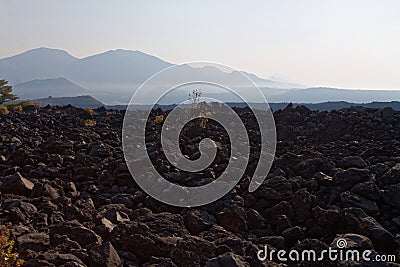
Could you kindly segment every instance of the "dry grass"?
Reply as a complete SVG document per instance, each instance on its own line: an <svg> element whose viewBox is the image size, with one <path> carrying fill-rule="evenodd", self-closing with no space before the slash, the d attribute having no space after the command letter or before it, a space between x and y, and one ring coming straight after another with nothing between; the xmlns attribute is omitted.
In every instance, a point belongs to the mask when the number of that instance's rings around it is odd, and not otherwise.
<svg viewBox="0 0 400 267"><path fill-rule="evenodd" d="M41 107L42 106L38 103L36 102L33 104L36 109L40 109Z"/></svg>
<svg viewBox="0 0 400 267"><path fill-rule="evenodd" d="M87 108L86 106L85 111L91 115L97 114L96 113L92 108L88 107Z"/></svg>
<svg viewBox="0 0 400 267"><path fill-rule="evenodd" d="M9 111L7 107L5 106L0 106L0 115L8 115L9 113Z"/></svg>
<svg viewBox="0 0 400 267"><path fill-rule="evenodd" d="M111 111L106 111L106 115L109 116L115 115L118 113L114 110L109 110Z"/></svg>
<svg viewBox="0 0 400 267"><path fill-rule="evenodd" d="M163 123L164 119L164 116L163 115L160 115L156 116L153 122L155 123L153 124L159 124Z"/></svg>
<svg viewBox="0 0 400 267"><path fill-rule="evenodd" d="M21 105L17 105L13 107L13 111L18 112L22 112L23 111L23 107Z"/></svg>
<svg viewBox="0 0 400 267"><path fill-rule="evenodd" d="M22 259L19 259L19 254L16 252L14 247L15 241L10 238L11 224L7 224L6 226L1 226L0 233L0 266L5 267L15 267L22 266L24 262Z"/></svg>
<svg viewBox="0 0 400 267"><path fill-rule="evenodd" d="M83 124L85 125L83 126L90 127L96 126L96 122L95 120L87 119L85 120L84 120Z"/></svg>

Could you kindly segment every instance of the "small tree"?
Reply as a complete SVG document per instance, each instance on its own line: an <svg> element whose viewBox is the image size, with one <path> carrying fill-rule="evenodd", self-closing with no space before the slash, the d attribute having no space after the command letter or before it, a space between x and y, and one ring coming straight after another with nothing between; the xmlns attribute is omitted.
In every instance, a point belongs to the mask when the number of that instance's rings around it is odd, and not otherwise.
<svg viewBox="0 0 400 267"><path fill-rule="evenodd" d="M7 86L8 82L3 79L4 80L0 80L0 105L4 104L6 102L16 100L19 98L14 94L12 94L12 86L8 85Z"/></svg>

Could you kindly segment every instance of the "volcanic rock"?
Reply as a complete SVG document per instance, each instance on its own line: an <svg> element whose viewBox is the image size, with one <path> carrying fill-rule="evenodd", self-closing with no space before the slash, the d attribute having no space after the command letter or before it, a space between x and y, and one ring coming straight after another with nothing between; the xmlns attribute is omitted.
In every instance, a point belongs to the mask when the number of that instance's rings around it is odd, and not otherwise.
<svg viewBox="0 0 400 267"><path fill-rule="evenodd" d="M278 266L279 262L257 260L257 252L262 247L291 250L315 249L319 252L343 237L355 249L374 248L374 255L388 253L398 255L400 226L400 175L400 112L392 110L352 108L320 112L290 105L286 109L274 111L277 134L276 151L270 173L255 192L249 192L248 187L258 163L261 136L253 113L247 108L233 108L248 129L250 144L250 158L242 178L232 190L219 200L201 207L184 208L171 206L152 198L137 185L126 164L121 141L121 132L125 111L98 109L91 115L85 110L72 107L49 107L13 112L0 118L0 221L12 223L11 233L19 253L27 266L209 266ZM230 144L239 138L229 138L222 126L210 119L202 129L189 128L198 124L186 125L179 138L179 146L187 158L194 159L199 156L198 145L203 138L210 138L218 143L217 159L200 173L190 173L178 169L167 160L160 142L162 125L154 123L156 116L163 115L165 119L170 111L154 109L148 119L146 137L146 150L157 171L172 182L186 186L203 185L217 179L225 170L230 159ZM147 155L139 149L134 160L139 165ZM332 262L318 262L314 265L307 262L307 266L332 266ZM96 126L92 127L84 123L85 117L96 122ZM240 161L245 161L244 155L233 155ZM393 262L385 265L395 266Z"/></svg>
<svg viewBox="0 0 400 267"><path fill-rule="evenodd" d="M363 169L351 168L347 170L340 170L335 174L333 178L333 182L337 185L341 186L346 187L357 184L358 183L367 181L370 177L370 173L368 169Z"/></svg>
<svg viewBox="0 0 400 267"><path fill-rule="evenodd" d="M77 221L73 221L65 222L57 224L50 228L50 236L57 234L63 235L64 234L84 247L91 244L95 243L96 244L101 244L102 240L100 236L99 236L93 231L85 227Z"/></svg>
<svg viewBox="0 0 400 267"><path fill-rule="evenodd" d="M347 191L341 194L341 200L343 204L344 207L358 207L362 209L367 213L372 215L376 215L379 213L379 209L376 203L373 201L363 197L356 194L351 193Z"/></svg>
<svg viewBox="0 0 400 267"><path fill-rule="evenodd" d="M204 266L208 259L213 258L215 255L216 246L211 242L203 239L199 237L191 236L187 236L177 241L176 246L172 250L170 255L174 263L178 266L188 266L192 265L197 266Z"/></svg>
<svg viewBox="0 0 400 267"><path fill-rule="evenodd" d="M88 264L92 266L107 267L121 267L122 265L119 255L110 242L107 242L100 245L95 245L91 247L90 247L89 251L90 259L90 264Z"/></svg>
<svg viewBox="0 0 400 267"><path fill-rule="evenodd" d="M11 176L5 177L3 182L0 187L1 192L3 193L14 194L24 196L29 196L29 195L34 187L34 184L30 181L22 176L18 171L17 173Z"/></svg>
<svg viewBox="0 0 400 267"><path fill-rule="evenodd" d="M56 189L55 189L50 185L48 184L36 183L30 195L31 198L42 197L40 196L49 197L53 199L57 199L59 196L59 194Z"/></svg>
<svg viewBox="0 0 400 267"><path fill-rule="evenodd" d="M243 258L242 257L231 252L227 252L215 258L210 259L204 266L207 267L223 267L227 266L232 267L249 267L250 265L249 263L245 262Z"/></svg>
<svg viewBox="0 0 400 267"><path fill-rule="evenodd" d="M197 234L203 231L208 229L213 225L217 223L217 222L216 218L205 211L201 210L190 210L185 217L185 219L186 225L189 231L193 234Z"/></svg>
<svg viewBox="0 0 400 267"><path fill-rule="evenodd" d="M246 231L247 229L246 214L243 208L235 204L235 205L232 206L218 213L217 217L219 224L228 230L234 232Z"/></svg>
<svg viewBox="0 0 400 267"><path fill-rule="evenodd" d="M398 163L394 166L387 172L383 175L380 181L385 184L387 185L391 185L395 184L400 183L400 163Z"/></svg>
<svg viewBox="0 0 400 267"><path fill-rule="evenodd" d="M369 250L374 249L373 245L370 239L367 237L361 235L349 233L347 234L338 235L332 242L330 246L333 247L337 247L339 240L346 240L346 249L352 249Z"/></svg>
<svg viewBox="0 0 400 267"><path fill-rule="evenodd" d="M353 168L358 168L362 169L367 167L368 165L361 157L357 156L349 156L344 158L340 161L340 162L339 166L345 169L355 167Z"/></svg>
<svg viewBox="0 0 400 267"><path fill-rule="evenodd" d="M17 240L19 248L23 251L26 250L42 251L46 250L49 246L50 242L49 235L45 233L28 233L18 237Z"/></svg>
<svg viewBox="0 0 400 267"><path fill-rule="evenodd" d="M381 197L381 193L379 188L374 182L370 181L362 183L360 183L355 185L351 190L351 192L359 195L369 199L373 201L377 201Z"/></svg>
<svg viewBox="0 0 400 267"><path fill-rule="evenodd" d="M398 209L400 209L400 183L395 185L390 186L387 190L384 190L383 194L383 198L385 202L389 205L394 207Z"/></svg>
<svg viewBox="0 0 400 267"><path fill-rule="evenodd" d="M358 208L347 208L344 215L349 231L359 234L364 235L370 238L377 249L391 250L393 248L395 240L393 235L388 231L378 222L372 217L367 215L364 211Z"/></svg>

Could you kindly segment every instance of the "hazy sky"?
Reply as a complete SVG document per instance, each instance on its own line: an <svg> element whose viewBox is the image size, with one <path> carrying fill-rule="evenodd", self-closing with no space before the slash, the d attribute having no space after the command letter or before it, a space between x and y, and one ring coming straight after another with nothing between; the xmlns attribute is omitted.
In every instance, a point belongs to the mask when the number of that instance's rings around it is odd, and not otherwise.
<svg viewBox="0 0 400 267"><path fill-rule="evenodd" d="M0 0L0 27L2 35L0 46L0 58L10 56L35 47L47 47L64 49L74 56L82 57L117 48L143 51L173 63L180 63L197 60L218 62L265 77L276 75L293 81L311 86L331 86L345 88L373 88L400 89L400 1L378 0L374 1L366 0L271 0L245 1L223 0L206 1L174 0L145 1L57 0Z"/></svg>

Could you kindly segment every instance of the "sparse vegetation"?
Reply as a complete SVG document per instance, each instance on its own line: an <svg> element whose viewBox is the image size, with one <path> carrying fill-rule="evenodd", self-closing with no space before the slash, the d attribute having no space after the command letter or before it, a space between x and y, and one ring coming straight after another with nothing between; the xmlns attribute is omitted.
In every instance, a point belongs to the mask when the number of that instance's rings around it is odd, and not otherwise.
<svg viewBox="0 0 400 267"><path fill-rule="evenodd" d="M3 79L4 80L0 80L0 105L1 105L9 101L14 101L18 99L18 98L19 97L12 93L12 86L8 85L8 82Z"/></svg>
<svg viewBox="0 0 400 267"><path fill-rule="evenodd" d="M195 106L200 102L200 98L202 94L202 93L201 89L196 89L191 92L193 93L189 93L189 100L191 103L193 108L197 107Z"/></svg>
<svg viewBox="0 0 400 267"><path fill-rule="evenodd" d="M155 117L154 122L156 124L162 124L164 120L164 116L163 115L159 115Z"/></svg>
<svg viewBox="0 0 400 267"><path fill-rule="evenodd" d="M202 93L201 89L194 89L190 95L189 93L189 102L190 100L192 106L192 110L196 110L195 109L200 113L200 118L198 126L201 128L205 128L208 121L208 120L209 119L204 116L208 113L207 110L208 108L207 103L203 102L200 101L200 100Z"/></svg>
<svg viewBox="0 0 400 267"><path fill-rule="evenodd" d="M9 114L9 110L8 110L7 106L0 106L0 115L8 115Z"/></svg>
<svg viewBox="0 0 400 267"><path fill-rule="evenodd" d="M28 107L26 106L31 106L34 104L30 101L28 100L22 100L16 104L20 106L23 108Z"/></svg>
<svg viewBox="0 0 400 267"><path fill-rule="evenodd" d="M85 111L91 115L97 114L96 113L92 108L88 107L87 108L86 106Z"/></svg>
<svg viewBox="0 0 400 267"><path fill-rule="evenodd" d="M23 111L23 107L21 105L17 105L13 107L13 111L16 112L22 112Z"/></svg>
<svg viewBox="0 0 400 267"><path fill-rule="evenodd" d="M118 113L114 110L107 110L106 113L107 117L108 116L116 115Z"/></svg>
<svg viewBox="0 0 400 267"><path fill-rule="evenodd" d="M36 102L33 104L36 109L40 109L41 107L40 103Z"/></svg>
<svg viewBox="0 0 400 267"><path fill-rule="evenodd" d="M27 100L22 100L18 102L13 102L6 105L9 110L17 111L20 112L25 108L33 105L31 101Z"/></svg>
<svg viewBox="0 0 400 267"><path fill-rule="evenodd" d="M10 238L11 225L10 223L3 226L1 226L0 233L0 266L5 267L16 267L21 266L25 262L21 259L19 259L19 254L16 252L14 247L15 241Z"/></svg>
<svg viewBox="0 0 400 267"><path fill-rule="evenodd" d="M87 119L85 119L83 125L84 123L84 126L88 127L92 127L96 126L96 122L95 120Z"/></svg>

